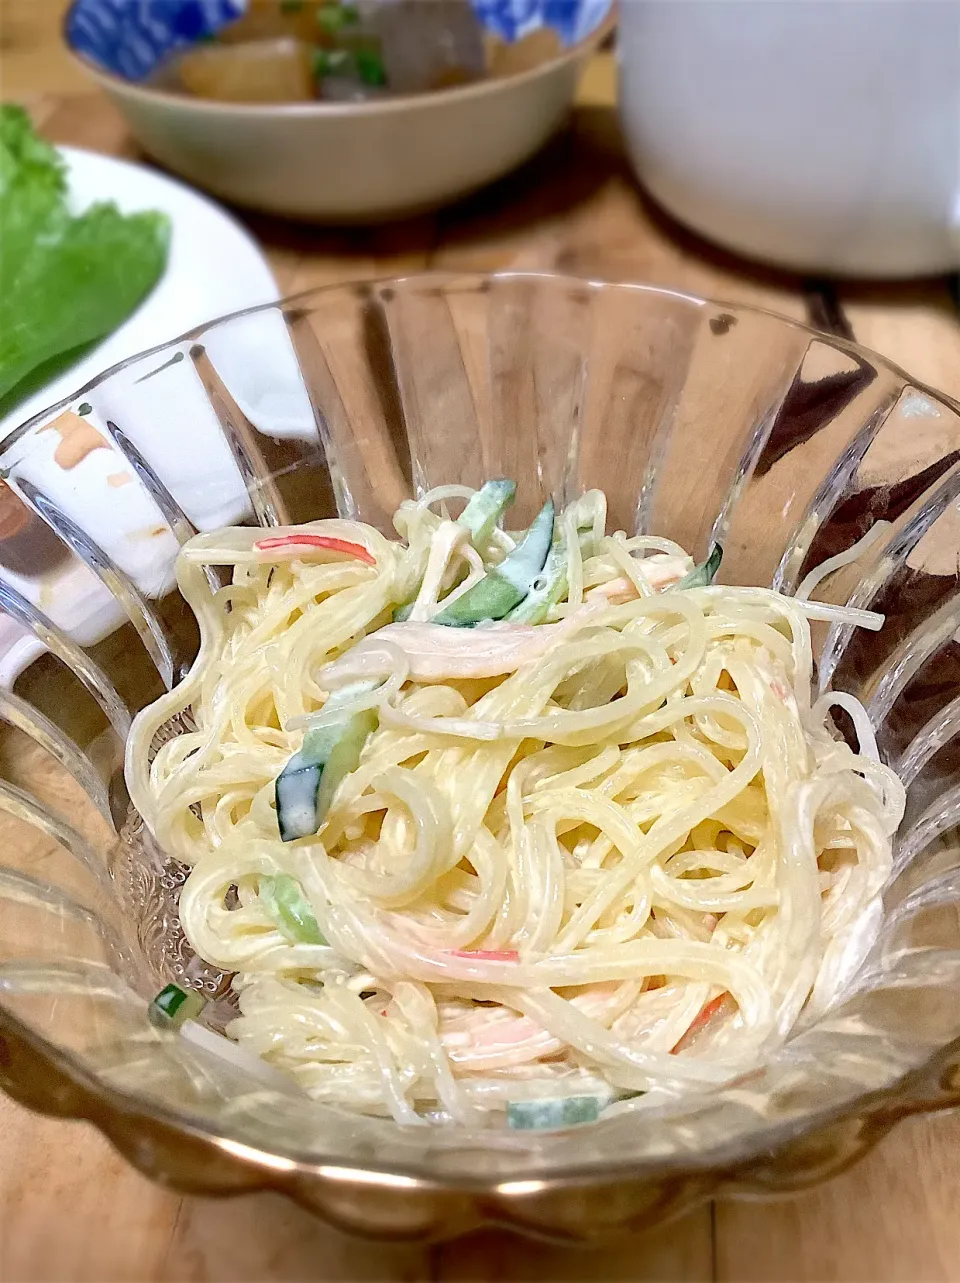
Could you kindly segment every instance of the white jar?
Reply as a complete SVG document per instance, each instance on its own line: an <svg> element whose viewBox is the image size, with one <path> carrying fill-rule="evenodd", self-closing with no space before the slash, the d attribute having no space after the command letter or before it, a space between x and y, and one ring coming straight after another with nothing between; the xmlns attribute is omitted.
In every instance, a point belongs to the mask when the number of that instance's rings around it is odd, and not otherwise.
<svg viewBox="0 0 960 1283"><path fill-rule="evenodd" d="M691 228L740 253L805 271L874 276L912 276L960 266L960 0L621 0L619 37L621 121L639 179L662 205Z"/></svg>

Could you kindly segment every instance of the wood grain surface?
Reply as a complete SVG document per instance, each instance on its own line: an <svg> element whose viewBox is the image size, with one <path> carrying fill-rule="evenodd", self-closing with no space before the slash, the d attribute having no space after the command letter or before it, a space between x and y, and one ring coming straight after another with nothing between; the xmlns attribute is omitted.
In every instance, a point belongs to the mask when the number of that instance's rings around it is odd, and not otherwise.
<svg viewBox="0 0 960 1283"><path fill-rule="evenodd" d="M0 1097L0 1283L145 1283L149 1280L237 1283L258 1280L506 1281L723 1280L738 1283L829 1280L833 1283L919 1283L960 1280L960 1116L946 1114L905 1123L853 1170L814 1190L775 1203L727 1202L702 1209L641 1239L590 1252L549 1248L488 1230L440 1247L382 1246L348 1240L279 1197L265 1195L222 1201L183 1197L151 1184L128 1167L92 1128L33 1116ZM240 215L263 245L284 293L318 284L430 268L529 268L649 282L761 305L796 317L841 320L860 341L903 364L913 375L960 397L960 336L954 282L931 280L896 286L847 284L834 289L744 263L709 247L674 224L641 196L627 169L615 123L615 70L610 55L602 55L587 69L573 126L524 170L457 208L388 228L331 232ZM26 104L49 139L130 157L138 156L121 120L59 45L60 0L0 0L0 95Z"/></svg>

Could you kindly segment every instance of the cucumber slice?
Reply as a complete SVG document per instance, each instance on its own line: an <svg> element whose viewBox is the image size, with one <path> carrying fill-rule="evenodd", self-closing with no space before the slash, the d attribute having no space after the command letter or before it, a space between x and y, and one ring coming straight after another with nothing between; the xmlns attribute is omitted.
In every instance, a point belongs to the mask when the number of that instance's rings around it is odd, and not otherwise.
<svg viewBox="0 0 960 1283"><path fill-rule="evenodd" d="M315 834L325 816L337 786L357 766L362 749L369 735L377 727L377 713L373 710L362 710L339 721L309 731L305 736L301 749L291 757L276 781L275 790L278 824L281 839L285 842Z"/></svg>
<svg viewBox="0 0 960 1283"><path fill-rule="evenodd" d="M516 492L516 484L508 480L495 480L484 483L483 487L472 496L457 520L457 524L468 529L472 543L482 548L486 544L502 513L512 502ZM392 622L401 624L409 619L415 604L415 600L398 605L393 611ZM490 609L497 608L500 602L500 597L494 597Z"/></svg>
<svg viewBox="0 0 960 1283"><path fill-rule="evenodd" d="M465 526L470 532L471 540L474 544L485 543L490 537L497 522L507 507L513 502L516 492L516 484L509 480L499 479L486 482L470 499L458 519L458 524Z"/></svg>
<svg viewBox="0 0 960 1283"><path fill-rule="evenodd" d="M596 1121L604 1103L598 1096L571 1096L559 1098L508 1102L506 1107L508 1128L517 1130L550 1129L572 1126Z"/></svg>
<svg viewBox="0 0 960 1283"><path fill-rule="evenodd" d="M552 546L555 521L555 508L551 498L544 506L528 530L523 540L500 564L492 568L475 586L431 619L433 623L456 627L469 627L481 622L503 619L529 595L537 578L543 570Z"/></svg>
<svg viewBox="0 0 960 1283"><path fill-rule="evenodd" d="M714 544L706 561L698 565L673 586L677 589L683 589L707 586L711 584L720 566L723 554L723 550L720 544Z"/></svg>
<svg viewBox="0 0 960 1283"><path fill-rule="evenodd" d="M533 582L544 568L553 542L555 522L555 508L553 500L549 499L534 520L522 541L495 569L499 577L512 584L526 595L531 589Z"/></svg>
<svg viewBox="0 0 960 1283"><path fill-rule="evenodd" d="M566 551L561 541L552 547L546 563L540 574L534 581L530 591L515 608L510 611L506 617L508 621L520 623L535 624L542 622L550 608L560 601L567 589L566 562Z"/></svg>
<svg viewBox="0 0 960 1283"><path fill-rule="evenodd" d="M330 745L321 777L317 795L317 827L326 815L337 787L347 775L356 769L366 740L379 724L376 710L370 709L355 713L343 727L341 735ZM319 736L333 728L325 727L309 733L305 738L305 745L314 735Z"/></svg>
<svg viewBox="0 0 960 1283"><path fill-rule="evenodd" d="M206 1003L204 995L193 989L184 990L175 984L169 984L157 994L148 1007L148 1017L155 1027L167 1029L179 1027L185 1020L198 1018Z"/></svg>
<svg viewBox="0 0 960 1283"><path fill-rule="evenodd" d="M492 569L468 591L432 618L432 623L456 627L469 627L484 621L501 619L522 600L525 594L499 575L496 569Z"/></svg>
<svg viewBox="0 0 960 1283"><path fill-rule="evenodd" d="M328 943L322 934L310 905L303 894L300 884L291 876L284 874L260 877L259 898L286 938L295 943L324 945Z"/></svg>

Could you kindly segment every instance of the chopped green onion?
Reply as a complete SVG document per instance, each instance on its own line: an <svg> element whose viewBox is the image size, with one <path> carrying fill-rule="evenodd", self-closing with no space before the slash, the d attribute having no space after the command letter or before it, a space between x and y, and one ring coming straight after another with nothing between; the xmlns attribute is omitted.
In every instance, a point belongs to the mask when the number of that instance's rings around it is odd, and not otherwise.
<svg viewBox="0 0 960 1283"><path fill-rule="evenodd" d="M348 76L354 73L354 60L352 54L345 50L337 49L333 50L323 49L317 49L314 54L313 67L314 77L320 79L331 76Z"/></svg>
<svg viewBox="0 0 960 1283"><path fill-rule="evenodd" d="M516 484L508 479L489 480L470 498L458 520L458 524L466 527L470 532L472 543L477 544L486 542L506 508L513 502L516 492Z"/></svg>
<svg viewBox="0 0 960 1283"><path fill-rule="evenodd" d="M77 414L80 416L85 416L91 414L93 407L89 402L83 402L77 408Z"/></svg>
<svg viewBox="0 0 960 1283"><path fill-rule="evenodd" d="M723 550L720 544L714 544L706 561L698 565L675 584L675 588L683 589L707 586L711 584L720 566L723 554Z"/></svg>
<svg viewBox="0 0 960 1283"><path fill-rule="evenodd" d="M206 999L196 990L185 991L175 984L169 984L157 994L149 1005L148 1014L151 1023L160 1028L177 1028L189 1019L195 1019L203 1009Z"/></svg>
<svg viewBox="0 0 960 1283"><path fill-rule="evenodd" d="M339 33L345 26L356 25L359 21L359 13L355 6L349 4L333 3L327 3L317 10L316 18L319 26L327 34L333 36Z"/></svg>
<svg viewBox="0 0 960 1283"><path fill-rule="evenodd" d="M560 1098L507 1102L507 1123L509 1128L520 1130L558 1128L596 1121L600 1114L601 1100L598 1096L571 1096Z"/></svg>
<svg viewBox="0 0 960 1283"><path fill-rule="evenodd" d="M358 49L355 53L355 59L359 78L365 84L373 87L386 85L386 73L381 59L379 55L370 50Z"/></svg>
<svg viewBox="0 0 960 1283"><path fill-rule="evenodd" d="M259 897L264 906L277 923L282 934L294 943L324 945L328 943L321 932L311 907L303 894L300 884L288 874L261 876L259 883Z"/></svg>
<svg viewBox="0 0 960 1283"><path fill-rule="evenodd" d="M337 2L324 5L317 10L316 19L319 26L328 34L332 35L338 33L344 24L344 19L341 6Z"/></svg>

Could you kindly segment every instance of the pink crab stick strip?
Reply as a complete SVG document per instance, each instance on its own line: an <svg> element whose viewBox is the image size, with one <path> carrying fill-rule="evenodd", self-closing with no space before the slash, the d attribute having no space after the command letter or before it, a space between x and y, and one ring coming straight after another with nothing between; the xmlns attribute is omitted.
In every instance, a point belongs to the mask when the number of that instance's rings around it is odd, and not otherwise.
<svg viewBox="0 0 960 1283"><path fill-rule="evenodd" d="M376 560L366 547L360 544L338 538L306 533L261 539L254 544L255 551L262 554L269 554L263 559L272 561L276 560L297 559L324 561L331 559L321 554L332 553L337 557L353 558L372 566L376 566Z"/></svg>
<svg viewBox="0 0 960 1283"><path fill-rule="evenodd" d="M565 638L594 619L604 606L594 604L584 607L558 623L533 625L507 623L472 629L446 627L430 622L417 623L407 622L386 625L364 639L323 671L322 681L338 683L353 678L364 679L383 671L385 648L377 648L382 642L390 642L407 656L410 677L424 681L443 681L452 678L484 678L512 672L525 663L539 658L556 642Z"/></svg>

